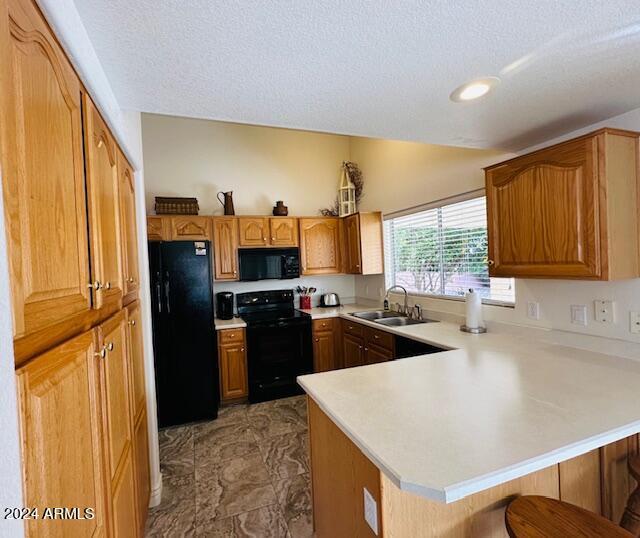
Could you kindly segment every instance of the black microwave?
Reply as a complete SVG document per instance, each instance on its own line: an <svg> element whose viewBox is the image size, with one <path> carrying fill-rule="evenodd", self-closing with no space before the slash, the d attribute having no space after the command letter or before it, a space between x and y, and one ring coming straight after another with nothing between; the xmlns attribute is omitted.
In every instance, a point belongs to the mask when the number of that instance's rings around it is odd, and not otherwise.
<svg viewBox="0 0 640 538"><path fill-rule="evenodd" d="M242 281L252 281L268 279L292 279L300 276L299 248L256 248L254 249L239 249L239 279Z"/></svg>

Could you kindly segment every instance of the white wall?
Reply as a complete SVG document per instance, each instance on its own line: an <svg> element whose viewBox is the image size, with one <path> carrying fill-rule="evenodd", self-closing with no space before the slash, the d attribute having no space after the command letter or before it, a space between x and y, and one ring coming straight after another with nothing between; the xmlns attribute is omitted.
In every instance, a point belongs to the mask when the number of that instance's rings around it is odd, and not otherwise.
<svg viewBox="0 0 640 538"><path fill-rule="evenodd" d="M355 138L351 141L351 159L361 166L366 182L366 195L362 205L364 209L380 208L388 212L447 197L485 186L482 167L506 159L512 155L480 150L461 150L412 143ZM534 326L601 336L636 342L640 342L640 336L629 333L629 311L640 311L640 279L615 282L599 282L556 280L516 279L516 308L484 306L485 319L521 325ZM570 134L542 145L543 146L606 126L640 130L640 109ZM376 275L356 279L356 296L380 300L380 292L384 287L384 280ZM616 301L616 320L613 325L595 322L593 302L596 298ZM411 302L418 302L428 309L460 314L464 313L464 303L455 301L421 298ZM586 327L570 324L570 308L571 304L585 304L590 318ZM526 316L527 301L540 302L540 320L531 320Z"/></svg>

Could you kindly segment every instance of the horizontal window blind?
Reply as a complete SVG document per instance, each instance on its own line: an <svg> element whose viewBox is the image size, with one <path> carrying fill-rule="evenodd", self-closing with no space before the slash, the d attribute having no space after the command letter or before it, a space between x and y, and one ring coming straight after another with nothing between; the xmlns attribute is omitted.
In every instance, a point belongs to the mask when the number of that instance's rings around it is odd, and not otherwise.
<svg viewBox="0 0 640 538"><path fill-rule="evenodd" d="M515 300L514 279L489 277L487 259L487 231L486 198L482 196L468 200L448 204L385 220L385 230L387 285L403 285L409 292L447 297L462 298L469 289L474 289L486 301L513 304Z"/></svg>

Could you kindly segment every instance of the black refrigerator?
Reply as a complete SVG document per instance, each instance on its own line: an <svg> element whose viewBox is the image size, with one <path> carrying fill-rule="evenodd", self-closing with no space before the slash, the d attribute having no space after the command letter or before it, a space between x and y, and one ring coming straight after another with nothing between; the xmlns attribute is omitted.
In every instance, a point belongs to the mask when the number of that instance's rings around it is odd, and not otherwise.
<svg viewBox="0 0 640 538"><path fill-rule="evenodd" d="M210 243L206 241L187 241L155 242L150 241L149 246L154 354L158 423L160 427L216 418L219 400L216 335L214 325Z"/></svg>

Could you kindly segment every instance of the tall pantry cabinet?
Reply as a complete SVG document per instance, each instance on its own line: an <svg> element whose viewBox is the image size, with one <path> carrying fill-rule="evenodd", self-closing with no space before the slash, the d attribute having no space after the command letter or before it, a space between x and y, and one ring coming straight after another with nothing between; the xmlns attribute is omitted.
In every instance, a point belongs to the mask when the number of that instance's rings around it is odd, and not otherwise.
<svg viewBox="0 0 640 538"><path fill-rule="evenodd" d="M135 223L135 188L132 169L33 0L0 0L0 159L9 263L22 455L24 500L25 507L77 507L94 509L95 519L29 520L25 526L28 536L142 536L150 492L144 371L138 286L138 260Z"/></svg>

